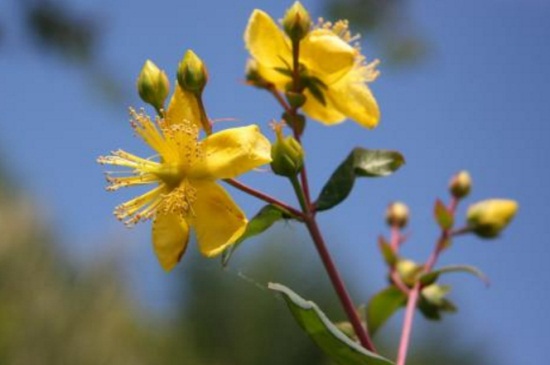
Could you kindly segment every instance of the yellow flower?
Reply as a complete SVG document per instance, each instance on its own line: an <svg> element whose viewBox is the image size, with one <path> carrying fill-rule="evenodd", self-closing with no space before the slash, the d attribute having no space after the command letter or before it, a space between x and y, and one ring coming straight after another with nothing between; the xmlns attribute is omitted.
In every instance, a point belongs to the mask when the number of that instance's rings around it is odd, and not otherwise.
<svg viewBox="0 0 550 365"><path fill-rule="evenodd" d="M376 127L380 115L378 105L366 83L375 80L379 73L376 69L377 61L367 63L358 46L350 44L357 39L350 34L347 21L339 21L334 24L320 22L300 43L300 53L299 60L302 74L309 81L304 90L307 100L303 108L305 113L314 119L328 125L338 124L347 118L353 119L361 125L370 128ZM293 67L291 41L267 13L256 9L251 15L244 35L246 46L252 57L252 62L247 66L281 91L287 90L287 85L293 81L288 71Z"/></svg>
<svg viewBox="0 0 550 365"><path fill-rule="evenodd" d="M233 177L270 162L270 144L255 125L224 130L210 135L199 142L199 114L193 103L193 96L177 87L164 119L152 120L142 112L131 110L132 120L131 124L135 131L158 155L157 159L139 157L122 150L113 151L111 155L98 158L99 163L130 168L124 175L107 172L107 179L110 184L106 189L111 191L128 186L151 184L157 185L147 192L116 207L114 214L130 226L144 220L153 219L152 237L154 250L163 268L169 271L179 262L187 246L190 228L194 229L201 254L210 257L219 254L238 239L244 231L247 223L246 217L227 192L215 180Z"/></svg>
<svg viewBox="0 0 550 365"><path fill-rule="evenodd" d="M501 199L488 199L472 205L468 208L467 215L468 224L477 235L484 238L492 238L497 236L511 221L517 212L518 208L518 204L515 200Z"/></svg>

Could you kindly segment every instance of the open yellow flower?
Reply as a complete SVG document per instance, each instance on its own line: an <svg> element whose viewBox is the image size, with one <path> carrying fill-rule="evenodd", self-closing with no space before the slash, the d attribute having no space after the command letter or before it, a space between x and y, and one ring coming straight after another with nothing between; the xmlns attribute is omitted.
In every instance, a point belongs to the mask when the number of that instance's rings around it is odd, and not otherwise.
<svg viewBox="0 0 550 365"><path fill-rule="evenodd" d="M153 218L152 239L155 252L163 268L170 271L179 261L187 247L190 228L194 228L201 253L209 257L219 254L238 239L244 231L247 223L245 215L228 194L215 180L231 178L271 161L269 141L262 135L256 125L225 130L211 135L199 142L198 110L194 107L192 95L177 87L164 119L158 119L153 122L147 115L131 110L132 126L137 134L158 154L158 159L145 159L121 150L114 151L111 155L98 158L99 163L130 168L124 175L107 172L107 179L110 184L106 189L111 191L128 186L148 184L156 185L153 189L116 207L114 214L128 225Z"/></svg>
<svg viewBox="0 0 550 365"><path fill-rule="evenodd" d="M378 61L367 63L358 46L350 44L356 40L350 34L347 21L340 21L335 23L321 22L300 41L300 52L299 61L302 68L301 73L314 81L312 87L304 90L307 100L303 108L305 113L314 119L328 125L338 124L347 118L353 119L361 125L373 129L378 123L380 114L378 105L366 83L375 80L379 73L376 68ZM292 81L288 71L293 63L291 41L267 13L256 9L251 15L244 35L246 46L252 57L252 62L248 64L265 80L275 85L278 90L285 91L288 84Z"/></svg>

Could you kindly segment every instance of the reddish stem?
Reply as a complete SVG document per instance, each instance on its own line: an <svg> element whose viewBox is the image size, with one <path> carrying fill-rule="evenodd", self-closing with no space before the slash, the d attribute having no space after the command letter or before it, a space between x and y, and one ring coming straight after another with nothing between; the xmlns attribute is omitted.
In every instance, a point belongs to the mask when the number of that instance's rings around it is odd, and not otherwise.
<svg viewBox="0 0 550 365"><path fill-rule="evenodd" d="M414 317L418 300L422 289L421 283L417 282L409 292L403 325L397 360L396 365L405 365L412 331ZM424 265L423 269L424 273L429 273L435 265L440 254L444 249L447 241L450 237L452 233L450 229L443 229L436 245L430 256ZM449 212L454 216L459 200L453 197L448 208Z"/></svg>
<svg viewBox="0 0 550 365"><path fill-rule="evenodd" d="M258 198L283 209L293 216L302 220L304 219L304 214L300 211L283 202L264 193L248 186L234 179L225 179L224 181L236 188L242 191Z"/></svg>
<svg viewBox="0 0 550 365"><path fill-rule="evenodd" d="M333 286L338 296L350 322L362 346L371 351L376 352L374 345L360 319L349 294L327 248L321 233L320 232L316 221L314 217L308 216L305 221L306 225L324 265Z"/></svg>

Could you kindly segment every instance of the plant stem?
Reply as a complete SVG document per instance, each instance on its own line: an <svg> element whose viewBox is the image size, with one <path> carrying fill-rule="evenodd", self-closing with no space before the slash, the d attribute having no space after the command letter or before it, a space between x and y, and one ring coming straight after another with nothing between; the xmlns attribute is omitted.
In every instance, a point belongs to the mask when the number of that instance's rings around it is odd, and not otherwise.
<svg viewBox="0 0 550 365"><path fill-rule="evenodd" d="M305 213L309 211L309 207L306 200L304 192L301 185L296 176L293 176L288 179L290 180L303 212Z"/></svg>
<svg viewBox="0 0 550 365"><path fill-rule="evenodd" d="M417 282L409 292L403 325L397 360L396 365L405 365L412 331L414 317L418 300L422 289L421 282ZM424 273L429 273L433 268L440 254L444 250L447 241L451 236L452 232L451 229L446 229L441 231L441 234L430 256L424 265L423 269ZM458 202L458 200L453 197L448 208L449 212L454 216Z"/></svg>
<svg viewBox="0 0 550 365"><path fill-rule="evenodd" d="M327 248L322 235L319 229L315 218L310 215L306 217L305 223L318 251L328 275L335 290L351 324L362 346L371 351L376 352L374 345L360 319L354 305L341 277L333 261Z"/></svg>
<svg viewBox="0 0 550 365"><path fill-rule="evenodd" d="M358 314L349 294L328 250L315 218L315 207L311 200L306 167L304 162L300 175L300 183L296 177L290 179L302 208L304 220L308 230L322 261L326 271L350 322L362 346L372 352L376 352L374 345L366 329L361 322ZM298 93L302 93L299 64L300 45L299 41L292 41L292 48L293 61L292 68L292 91ZM290 116L293 117L298 117L298 107L287 108L288 104L281 101L282 98L276 93L274 95ZM301 133L294 122L293 128L294 138L301 143Z"/></svg>
<svg viewBox="0 0 550 365"><path fill-rule="evenodd" d="M242 183L235 179L224 179L224 181L236 188L248 194L256 197L260 199L276 206L284 210L296 218L300 220L304 220L304 214L300 211L285 203L273 197L255 189L247 185Z"/></svg>

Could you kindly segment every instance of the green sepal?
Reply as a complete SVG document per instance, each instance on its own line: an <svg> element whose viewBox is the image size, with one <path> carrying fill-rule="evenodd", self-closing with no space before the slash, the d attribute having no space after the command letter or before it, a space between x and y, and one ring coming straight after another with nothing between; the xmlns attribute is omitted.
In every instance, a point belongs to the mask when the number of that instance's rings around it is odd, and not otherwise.
<svg viewBox="0 0 550 365"><path fill-rule="evenodd" d="M422 285L425 286L429 285L437 281L437 280L441 274L459 272L469 273L479 278L487 287L490 283L488 278L482 271L475 267L470 265L449 265L430 272L425 274L421 275L419 279Z"/></svg>
<svg viewBox="0 0 550 365"><path fill-rule="evenodd" d="M357 177L383 177L391 174L401 167L405 162L404 158L398 151L384 150L372 150L356 147L337 168L333 173L323 188L315 204L317 211L327 210L344 201L351 191Z"/></svg>
<svg viewBox="0 0 550 365"><path fill-rule="evenodd" d="M434 215L437 222L441 229L446 230L451 229L454 224L454 219L453 215L449 210L443 203L441 200L437 199L434 208Z"/></svg>
<svg viewBox="0 0 550 365"><path fill-rule="evenodd" d="M273 205L269 204L260 209L258 213L248 222L246 229L242 236L230 247L223 252L222 257L222 266L227 266L229 260L234 252L238 247L243 242L247 239L260 234L264 232L276 222L282 219L288 219L292 217L279 208Z"/></svg>
<svg viewBox="0 0 550 365"><path fill-rule="evenodd" d="M355 342L351 340L331 322L315 303L305 300L290 289L280 284L274 283L269 283L268 287L272 290L277 291L284 299L298 324L325 353L331 360L340 365L388 365L395 363L381 356L367 350Z"/></svg>
<svg viewBox="0 0 550 365"><path fill-rule="evenodd" d="M302 76L301 81L303 86L310 91L311 94L318 102L324 106L326 106L326 99L324 95L324 91L328 88L320 79L314 77L308 76Z"/></svg>
<svg viewBox="0 0 550 365"><path fill-rule="evenodd" d="M405 306L407 301L407 296L395 286L390 286L376 294L371 298L366 309L366 315L369 332L372 336L377 332L388 319L401 308Z"/></svg>

